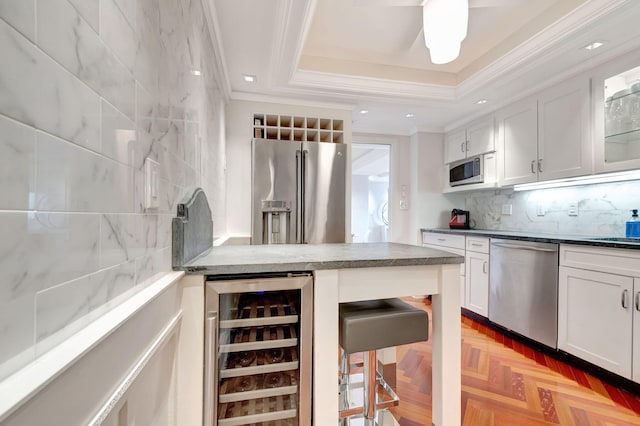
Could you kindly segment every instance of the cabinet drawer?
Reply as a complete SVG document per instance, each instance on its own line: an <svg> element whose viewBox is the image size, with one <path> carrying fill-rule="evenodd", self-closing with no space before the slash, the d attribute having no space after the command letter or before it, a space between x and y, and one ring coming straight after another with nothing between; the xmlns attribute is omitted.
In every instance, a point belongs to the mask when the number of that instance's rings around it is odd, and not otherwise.
<svg viewBox="0 0 640 426"><path fill-rule="evenodd" d="M560 244L559 261L559 265L588 270L630 276L640 277L640 250L631 250L611 248L606 248L578 245L572 245Z"/></svg>
<svg viewBox="0 0 640 426"><path fill-rule="evenodd" d="M471 237L466 237L466 250L475 252L489 254L489 238Z"/></svg>
<svg viewBox="0 0 640 426"><path fill-rule="evenodd" d="M459 249L465 250L465 235L458 235L439 233L423 232L423 244L427 244Z"/></svg>

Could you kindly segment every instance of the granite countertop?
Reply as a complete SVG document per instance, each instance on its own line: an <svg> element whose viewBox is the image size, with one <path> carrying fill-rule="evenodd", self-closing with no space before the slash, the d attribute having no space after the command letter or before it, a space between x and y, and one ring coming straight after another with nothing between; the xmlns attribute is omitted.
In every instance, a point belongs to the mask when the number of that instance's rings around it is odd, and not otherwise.
<svg viewBox="0 0 640 426"><path fill-rule="evenodd" d="M420 231L427 232L432 232L456 234L461 235L489 237L538 242L576 244L603 247L608 247L630 249L640 249L640 239L627 239L620 237L582 236L562 234L552 234L531 232L513 231L487 230L469 230L447 229L423 229Z"/></svg>
<svg viewBox="0 0 640 426"><path fill-rule="evenodd" d="M465 258L442 251L423 247L393 243L359 243L353 244L251 245L214 247L200 256L182 266L173 269L183 270L190 274L221 275L234 274L303 271L354 268L447 264L458 264L463 262Z"/></svg>

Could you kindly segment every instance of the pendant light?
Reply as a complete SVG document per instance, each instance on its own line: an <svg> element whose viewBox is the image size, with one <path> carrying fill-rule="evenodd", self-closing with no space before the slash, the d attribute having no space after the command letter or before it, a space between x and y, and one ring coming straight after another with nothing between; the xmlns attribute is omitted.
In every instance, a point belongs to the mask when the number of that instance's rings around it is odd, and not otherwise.
<svg viewBox="0 0 640 426"><path fill-rule="evenodd" d="M468 0L426 0L423 9L423 23L425 43L430 52L431 61L435 64L444 64L452 61L458 57L461 43L465 38L467 34L468 20Z"/></svg>

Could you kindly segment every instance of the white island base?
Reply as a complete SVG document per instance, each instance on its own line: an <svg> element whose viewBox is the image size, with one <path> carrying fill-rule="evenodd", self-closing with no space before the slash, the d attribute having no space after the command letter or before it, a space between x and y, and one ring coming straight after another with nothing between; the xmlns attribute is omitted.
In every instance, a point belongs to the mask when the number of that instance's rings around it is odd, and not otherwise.
<svg viewBox="0 0 640 426"><path fill-rule="evenodd" d="M313 393L313 425L335 425L339 422L338 377L338 345L339 303L418 295L432 295L432 334L429 338L432 342L432 397L433 417L431 421L434 426L452 426L461 424L461 334L459 272L459 264L429 265L321 270L315 271L314 292ZM429 419L424 419L427 426Z"/></svg>

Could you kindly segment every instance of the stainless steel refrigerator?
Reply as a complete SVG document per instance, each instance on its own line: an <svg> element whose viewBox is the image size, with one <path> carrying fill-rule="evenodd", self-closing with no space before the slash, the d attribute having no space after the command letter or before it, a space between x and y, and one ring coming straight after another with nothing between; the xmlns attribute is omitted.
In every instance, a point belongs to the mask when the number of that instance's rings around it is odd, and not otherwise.
<svg viewBox="0 0 640 426"><path fill-rule="evenodd" d="M347 152L344 144L313 142L298 142L262 139L252 139L252 244L339 243L345 242L345 184Z"/></svg>

